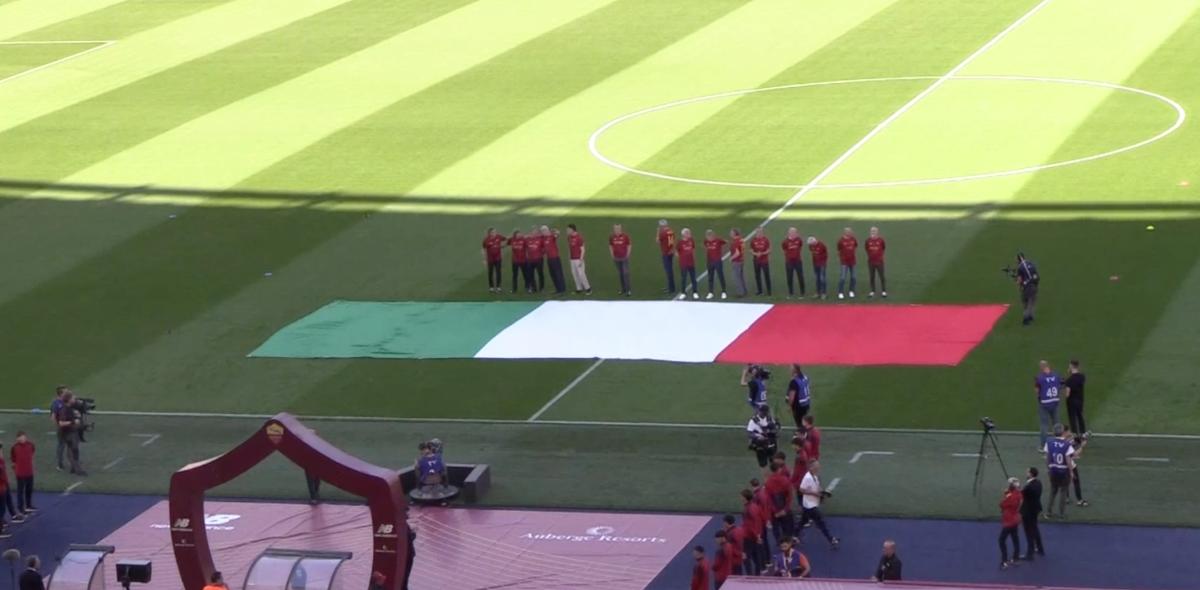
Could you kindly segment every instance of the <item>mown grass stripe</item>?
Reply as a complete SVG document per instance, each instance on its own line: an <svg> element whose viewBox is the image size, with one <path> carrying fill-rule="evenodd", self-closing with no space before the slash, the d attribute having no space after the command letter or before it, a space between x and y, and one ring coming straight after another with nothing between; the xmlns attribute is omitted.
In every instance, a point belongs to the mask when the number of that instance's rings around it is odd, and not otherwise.
<svg viewBox="0 0 1200 590"><path fill-rule="evenodd" d="M281 4L275 0L231 0L220 5L133 35L105 50L82 58L71 67L48 70L41 75L27 77L0 88L0 109L5 115L0 121L0 132L7 131L25 123L154 74L320 12L349 0L310 0L305 2Z"/></svg>
<svg viewBox="0 0 1200 590"><path fill-rule="evenodd" d="M210 9L232 0L190 0L186 2L177 2L154 0L126 0L74 18L57 22L21 35L15 39L26 41L43 41L103 39L119 40Z"/></svg>
<svg viewBox="0 0 1200 590"><path fill-rule="evenodd" d="M0 5L0 40L7 40L61 21L77 17L121 2L124 0L76 0L69 2L47 2L43 0L14 0Z"/></svg>

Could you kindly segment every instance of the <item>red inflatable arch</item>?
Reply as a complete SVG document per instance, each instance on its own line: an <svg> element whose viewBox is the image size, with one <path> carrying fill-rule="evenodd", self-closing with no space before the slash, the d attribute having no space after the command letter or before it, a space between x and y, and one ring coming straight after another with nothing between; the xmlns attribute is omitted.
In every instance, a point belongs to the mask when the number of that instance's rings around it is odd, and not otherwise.
<svg viewBox="0 0 1200 590"><path fill-rule="evenodd" d="M173 474L170 485L169 507L171 537L180 574L185 590L201 590L215 569L205 526L204 498L207 491L239 476L277 451L311 474L341 489L364 498L369 506L372 522L373 546L372 571L384 572L390 588L400 588L408 551L407 503L398 472L373 465L345 453L319 437L290 414L281 413L265 422L257 432L235 448L220 456L188 465Z"/></svg>

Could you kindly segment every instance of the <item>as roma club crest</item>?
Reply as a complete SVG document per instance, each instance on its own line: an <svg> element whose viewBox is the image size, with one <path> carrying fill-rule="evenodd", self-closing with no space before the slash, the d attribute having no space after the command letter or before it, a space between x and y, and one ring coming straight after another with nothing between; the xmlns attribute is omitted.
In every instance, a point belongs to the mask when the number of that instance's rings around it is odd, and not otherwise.
<svg viewBox="0 0 1200 590"><path fill-rule="evenodd" d="M284 426L276 422L272 422L265 427L266 434L271 443L277 446L283 438L285 431Z"/></svg>

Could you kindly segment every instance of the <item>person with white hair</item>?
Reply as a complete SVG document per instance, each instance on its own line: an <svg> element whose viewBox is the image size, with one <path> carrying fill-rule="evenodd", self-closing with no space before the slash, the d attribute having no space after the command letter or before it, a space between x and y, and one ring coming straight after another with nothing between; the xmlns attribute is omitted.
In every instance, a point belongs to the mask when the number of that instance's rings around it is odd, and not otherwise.
<svg viewBox="0 0 1200 590"><path fill-rule="evenodd" d="M878 227L870 227L869 236L865 243L864 247L867 254L870 286L868 298L873 298L876 291L876 277L878 276L882 297L887 298L887 288L884 270L884 259L886 247L886 242L880 234Z"/></svg>
<svg viewBox="0 0 1200 590"><path fill-rule="evenodd" d="M1008 569L1016 564L1016 559L1020 557L1020 543L1018 533L1018 528L1021 523L1021 519L1019 511L1022 502L1021 485L1017 478L1011 476L1008 480L999 505L1001 512L1001 520L1002 528L999 538L999 544L1001 555L1001 569ZM1011 560L1007 551L1006 538L1011 538L1013 551Z"/></svg>

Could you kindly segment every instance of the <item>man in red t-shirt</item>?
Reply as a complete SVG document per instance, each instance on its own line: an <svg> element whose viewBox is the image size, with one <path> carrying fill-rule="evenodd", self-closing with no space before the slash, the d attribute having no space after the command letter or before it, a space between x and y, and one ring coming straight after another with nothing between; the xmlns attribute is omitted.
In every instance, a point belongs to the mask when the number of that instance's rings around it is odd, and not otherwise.
<svg viewBox="0 0 1200 590"><path fill-rule="evenodd" d="M725 531L720 530L715 533L717 546L711 568L713 572L714 589L719 589L733 572L733 567L735 558L733 552L732 546L728 541Z"/></svg>
<svg viewBox="0 0 1200 590"><path fill-rule="evenodd" d="M505 241L503 237L499 235L493 227L489 227L481 244L484 265L487 272L488 286L489 292L498 293L502 291L502 250Z"/></svg>
<svg viewBox="0 0 1200 590"><path fill-rule="evenodd" d="M764 229L760 227L755 230L750 243L751 252L753 256L754 272L756 284L756 295L762 296L764 281L765 283L767 296L771 296L772 292L769 265L770 240L766 237Z"/></svg>
<svg viewBox="0 0 1200 590"><path fill-rule="evenodd" d="M795 227L790 227L787 231L787 236L780 244L785 257L785 271L788 289L788 300L795 296L793 276L798 276L801 299L805 296L806 287L802 261L802 256L804 241Z"/></svg>
<svg viewBox="0 0 1200 590"><path fill-rule="evenodd" d="M821 432L815 425L815 420L812 414L808 414L803 418L802 422L804 426L806 445L805 449L810 459L820 459L820 450Z"/></svg>
<svg viewBox="0 0 1200 590"><path fill-rule="evenodd" d="M838 299L845 299L847 291L844 289L847 277L849 278L849 287L848 294L851 299L855 298L856 280L855 276L856 254L858 242L851 228L847 227L838 241L837 248L841 264L839 277L838 294Z"/></svg>
<svg viewBox="0 0 1200 590"><path fill-rule="evenodd" d="M723 519L722 529L725 533L726 537L726 541L732 550L733 558L733 566L732 570L735 575L751 575L748 570L748 559L744 551L744 542L746 535L745 528L736 526L736 517L732 514L726 514Z"/></svg>
<svg viewBox="0 0 1200 590"><path fill-rule="evenodd" d="M691 285L692 296L695 299L699 299L694 257L695 245L690 229L684 227L681 231L681 237L676 246L680 270L680 290L679 299L686 299L689 281Z"/></svg>
<svg viewBox="0 0 1200 590"><path fill-rule="evenodd" d="M768 518L761 506L756 500L751 489L743 489L740 494L743 501L742 523L741 527L744 533L743 552L745 556L745 574L750 575L758 575L765 566L769 556L765 540L765 526Z"/></svg>
<svg viewBox="0 0 1200 590"><path fill-rule="evenodd" d="M807 242L811 255L816 285L816 291L813 296L813 298L827 299L827 274L826 269L828 257L828 251L826 245L820 240L814 236L809 236Z"/></svg>
<svg viewBox="0 0 1200 590"><path fill-rule="evenodd" d="M1018 533L1018 527L1021 523L1020 508L1022 501L1022 496L1020 488L1020 481L1016 478L1010 478L1000 501L1002 531L999 538L999 544L1002 558L1001 563L1001 569L1006 569L1016 564L1016 559L1020 558L1020 545ZM1007 552L1006 537L1011 537L1013 548L1012 558L1010 560Z"/></svg>
<svg viewBox="0 0 1200 590"><path fill-rule="evenodd" d="M32 502L34 475L34 464L35 446L27 437L24 431L18 431L16 441L10 450L10 456L13 463L13 468L17 481L17 509L21 514L29 515L37 511Z"/></svg>
<svg viewBox="0 0 1200 590"><path fill-rule="evenodd" d="M663 292L673 295L676 291L676 285L674 277L674 267L673 260L677 247L674 230L669 226L667 219L661 219L658 223L658 228L656 234L656 240L659 246L667 285Z"/></svg>
<svg viewBox="0 0 1200 590"><path fill-rule="evenodd" d="M730 231L730 256L732 277L735 288L735 295L740 298L746 296L748 292L745 281L743 269L744 263L744 243L740 230L735 228Z"/></svg>
<svg viewBox="0 0 1200 590"><path fill-rule="evenodd" d="M590 295L591 291L590 283L586 275L585 254L585 241L575 224L571 222L568 226L568 241L571 269L575 286L575 292Z"/></svg>
<svg viewBox="0 0 1200 590"><path fill-rule="evenodd" d="M559 233L557 229L553 229L544 225L540 227L540 232L543 242L543 248L546 256L547 266L551 280L555 288L555 294L560 295L566 292L565 278L563 272L557 240Z"/></svg>
<svg viewBox="0 0 1200 590"><path fill-rule="evenodd" d="M877 274L880 282L882 298L888 298L884 268L884 260L886 244L877 227L871 227L869 231L869 237L866 241L864 247L867 254L869 271L870 287L869 298L874 298Z"/></svg>
<svg viewBox="0 0 1200 590"><path fill-rule="evenodd" d="M632 250L631 238L623 230L621 224L615 224L610 235L609 242L610 253L616 267L620 283L620 294L626 297L631 297L631 282L629 262Z"/></svg>
<svg viewBox="0 0 1200 590"><path fill-rule="evenodd" d="M706 299L714 299L714 280L719 280L721 290L720 299L727 299L725 277L723 269L723 251L726 241L722 239L712 230L708 229L705 233L704 246L706 250L706 255L708 283L708 292Z"/></svg>
<svg viewBox="0 0 1200 590"><path fill-rule="evenodd" d="M545 253L545 242L539 227L533 226L532 231L525 236L526 256L526 263L530 273L532 287L535 292L541 292L545 285L544 259Z"/></svg>
<svg viewBox="0 0 1200 590"><path fill-rule="evenodd" d="M532 293L531 282L531 277L526 261L526 238L520 233L519 229L515 229L507 241L511 254L512 282L511 292L516 293L518 281L518 276L523 279L524 286L527 293Z"/></svg>
<svg viewBox="0 0 1200 590"><path fill-rule="evenodd" d="M705 550L703 546L698 545L693 548L693 554L695 561L690 586L690 590L710 590L710 577L709 573L710 567L709 563L705 556Z"/></svg>

